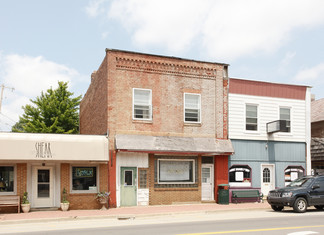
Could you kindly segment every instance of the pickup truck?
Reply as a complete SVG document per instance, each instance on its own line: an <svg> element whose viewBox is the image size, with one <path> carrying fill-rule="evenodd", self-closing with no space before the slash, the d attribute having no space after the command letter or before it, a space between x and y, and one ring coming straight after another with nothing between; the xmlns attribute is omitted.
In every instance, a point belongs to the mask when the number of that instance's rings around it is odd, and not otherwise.
<svg viewBox="0 0 324 235"><path fill-rule="evenodd" d="M297 179L285 187L270 191L267 198L268 203L269 203L274 211L282 211L285 206L293 207L294 211L299 213L303 213L307 211L307 207L313 206L319 210L323 210L324 206L324 176L306 176Z"/></svg>

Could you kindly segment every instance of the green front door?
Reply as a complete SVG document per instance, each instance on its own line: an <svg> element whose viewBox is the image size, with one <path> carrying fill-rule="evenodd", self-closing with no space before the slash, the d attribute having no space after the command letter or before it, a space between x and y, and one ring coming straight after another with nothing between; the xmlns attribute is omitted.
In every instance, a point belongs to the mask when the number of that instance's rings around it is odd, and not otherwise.
<svg viewBox="0 0 324 235"><path fill-rule="evenodd" d="M137 168L135 167L121 167L121 188L120 195L121 201L120 205L123 206L136 206L137 204L137 177Z"/></svg>

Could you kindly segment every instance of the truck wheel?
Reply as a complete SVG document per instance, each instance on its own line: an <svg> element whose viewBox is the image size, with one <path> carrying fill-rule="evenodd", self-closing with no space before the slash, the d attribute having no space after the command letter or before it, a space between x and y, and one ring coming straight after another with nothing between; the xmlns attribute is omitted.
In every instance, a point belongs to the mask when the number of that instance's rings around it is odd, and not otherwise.
<svg viewBox="0 0 324 235"><path fill-rule="evenodd" d="M315 205L314 207L319 210L323 210L324 206L320 205Z"/></svg>
<svg viewBox="0 0 324 235"><path fill-rule="evenodd" d="M271 208L275 211L282 211L284 207L282 206L271 205Z"/></svg>
<svg viewBox="0 0 324 235"><path fill-rule="evenodd" d="M295 202L293 206L293 208L295 212L302 213L306 212L307 208L307 202L304 198L300 197L301 198L297 198L295 201Z"/></svg>

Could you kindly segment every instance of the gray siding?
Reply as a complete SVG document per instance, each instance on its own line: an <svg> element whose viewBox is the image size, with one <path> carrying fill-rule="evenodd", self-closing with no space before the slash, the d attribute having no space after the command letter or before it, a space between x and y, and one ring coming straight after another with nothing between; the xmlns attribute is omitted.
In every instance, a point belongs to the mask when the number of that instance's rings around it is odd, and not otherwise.
<svg viewBox="0 0 324 235"><path fill-rule="evenodd" d="M267 164L267 163L275 165L275 171L276 187L283 187L285 183L284 177L284 173L285 169L289 166L302 166L306 171L306 147L305 143L289 142L263 141L241 140L235 140L231 139L235 151L234 155L230 156L229 161L229 168L233 165L247 165L251 167L252 173L252 188L261 188L261 164Z"/></svg>

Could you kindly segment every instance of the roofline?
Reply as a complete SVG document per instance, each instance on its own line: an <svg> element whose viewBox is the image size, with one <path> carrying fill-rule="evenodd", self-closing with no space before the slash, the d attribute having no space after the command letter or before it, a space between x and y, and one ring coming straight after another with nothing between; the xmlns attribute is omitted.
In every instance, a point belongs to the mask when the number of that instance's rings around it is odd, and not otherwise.
<svg viewBox="0 0 324 235"><path fill-rule="evenodd" d="M233 79L237 80L248 81L252 82L265 83L280 85L284 85L293 86L303 87L312 88L312 86L306 85L291 84L287 83L282 83L272 82L266 81L252 80L240 78L229 77L229 80Z"/></svg>
<svg viewBox="0 0 324 235"><path fill-rule="evenodd" d="M168 56L160 55L147 53L137 52L124 50L116 49L106 48L105 51L106 53L110 51L115 52L122 52L126 53L135 54L145 55L158 57L165 58L175 59L189 61L202 63L217 64L226 66L230 66L229 64L216 62L204 61L190 59L180 58L182 57Z"/></svg>

